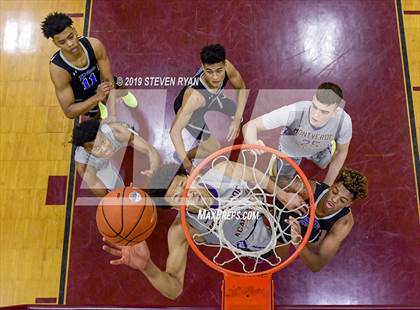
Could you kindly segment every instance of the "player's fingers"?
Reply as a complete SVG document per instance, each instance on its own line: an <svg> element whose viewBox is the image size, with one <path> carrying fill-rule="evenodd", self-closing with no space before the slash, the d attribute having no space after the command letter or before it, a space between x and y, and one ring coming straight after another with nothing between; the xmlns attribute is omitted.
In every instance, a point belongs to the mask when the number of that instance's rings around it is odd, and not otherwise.
<svg viewBox="0 0 420 310"><path fill-rule="evenodd" d="M122 258L115 260L111 260L110 263L112 265L119 265L124 264L123 258Z"/></svg>
<svg viewBox="0 0 420 310"><path fill-rule="evenodd" d="M295 226L297 222L295 218L291 216L289 216L289 221L293 227L294 226Z"/></svg>
<svg viewBox="0 0 420 310"><path fill-rule="evenodd" d="M231 140L233 140L237 138L239 133L238 128L236 128L232 131Z"/></svg>
<svg viewBox="0 0 420 310"><path fill-rule="evenodd" d="M105 81L106 82L102 82L99 86L106 87L111 87L111 84L110 83Z"/></svg>
<svg viewBox="0 0 420 310"><path fill-rule="evenodd" d="M261 140L257 140L255 144L261 146L265 146L264 142ZM265 151L261 149L258 149L256 150L259 155L263 154Z"/></svg>
<svg viewBox="0 0 420 310"><path fill-rule="evenodd" d="M102 240L104 243L110 247L115 248L119 250L122 250L123 247L115 244L110 243L104 236L102 239Z"/></svg>
<svg viewBox="0 0 420 310"><path fill-rule="evenodd" d="M293 235L299 235L299 233L295 225L292 224L291 229L292 236Z"/></svg>
<svg viewBox="0 0 420 310"><path fill-rule="evenodd" d="M100 89L110 88L109 87L109 85L105 82L101 83L98 87Z"/></svg>
<svg viewBox="0 0 420 310"><path fill-rule="evenodd" d="M295 235L300 235L300 227L298 223L297 222L296 220L295 223L292 223L292 231L293 231Z"/></svg>
<svg viewBox="0 0 420 310"><path fill-rule="evenodd" d="M233 133L231 128L230 127L228 133L226 137L227 141L230 141L232 138L232 133Z"/></svg>
<svg viewBox="0 0 420 310"><path fill-rule="evenodd" d="M259 149L255 148L251 151L255 152L255 154L260 155L262 155L264 152L264 150Z"/></svg>
<svg viewBox="0 0 420 310"><path fill-rule="evenodd" d="M308 210L306 206L307 206L305 201L299 196L299 208L301 212L301 215L304 215L308 213Z"/></svg>
<svg viewBox="0 0 420 310"><path fill-rule="evenodd" d="M302 210L300 210L302 209L298 207L301 205L297 204L294 206L294 210L292 210L300 216L302 216L304 214Z"/></svg>
<svg viewBox="0 0 420 310"><path fill-rule="evenodd" d="M121 257L122 256L122 252L121 251L114 248L112 248L106 245L103 245L102 248L104 251L112 255Z"/></svg>

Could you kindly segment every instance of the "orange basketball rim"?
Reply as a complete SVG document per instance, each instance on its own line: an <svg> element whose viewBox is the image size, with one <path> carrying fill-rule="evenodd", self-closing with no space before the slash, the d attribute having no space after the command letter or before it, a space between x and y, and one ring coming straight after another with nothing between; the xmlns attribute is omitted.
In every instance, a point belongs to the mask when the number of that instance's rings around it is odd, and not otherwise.
<svg viewBox="0 0 420 310"><path fill-rule="evenodd" d="M272 275L292 263L299 255L308 241L313 227L315 216L315 206L313 192L309 182L305 175L298 165L278 150L266 146L247 144L238 144L221 149L212 154L202 161L193 171L187 181L183 194L181 205L181 221L186 238L190 246L194 252L205 264L224 275L222 287L222 309L227 310L237 310L250 309L267 310L274 309L274 295ZM259 272L247 273L230 270L216 264L202 253L190 235L187 223L187 208L186 201L190 187L202 169L220 155L243 150L257 150L273 154L278 158L287 161L297 172L304 184L308 193L310 205L309 216L309 222L307 230L300 244L292 254L279 264L267 270Z"/></svg>

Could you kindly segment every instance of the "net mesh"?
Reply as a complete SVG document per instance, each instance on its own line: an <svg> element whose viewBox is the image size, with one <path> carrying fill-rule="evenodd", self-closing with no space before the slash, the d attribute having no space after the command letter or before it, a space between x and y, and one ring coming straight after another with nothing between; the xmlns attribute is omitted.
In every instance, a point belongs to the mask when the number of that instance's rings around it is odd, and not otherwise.
<svg viewBox="0 0 420 310"><path fill-rule="evenodd" d="M186 216L188 222L193 229L191 235L194 242L199 246L212 249L210 259L216 264L228 269L231 263L238 263L243 272L250 273L256 272L263 265L269 268L280 264L284 258L281 249L291 244L293 239L295 243L301 240L301 236L291 238L291 223L286 220L292 215L299 221L309 217L309 209L306 203L290 205L294 197L301 194L305 187L298 174L291 179L281 178L281 171L287 159L277 158L277 174L270 179L276 184L273 192L267 192L266 188L273 162L267 158L267 154L263 154L252 149L244 149L239 151L236 161L232 162L226 154L216 157L201 171L190 188L187 201ZM293 192L288 196L289 200L281 202L279 198L279 191L291 192L293 187ZM234 170L234 177L227 175Z"/></svg>

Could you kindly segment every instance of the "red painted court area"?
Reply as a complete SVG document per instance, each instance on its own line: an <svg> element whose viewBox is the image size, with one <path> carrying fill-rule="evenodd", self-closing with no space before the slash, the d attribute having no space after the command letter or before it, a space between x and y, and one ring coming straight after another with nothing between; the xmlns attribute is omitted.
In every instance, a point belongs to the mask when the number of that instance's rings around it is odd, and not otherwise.
<svg viewBox="0 0 420 310"><path fill-rule="evenodd" d="M99 38L107 48L114 74L123 77L181 77L193 75L199 66L199 51L202 46L213 43L221 43L226 47L228 58L240 72L250 92L245 114L245 120L276 108L276 103L255 102L260 89L314 89L322 82L329 81L339 84L343 89L347 111L353 119L353 136L346 166L362 171L369 179L369 199L354 204L352 211L355 218L355 227L332 262L319 273L311 273L299 260L285 270L275 275L275 305L374 305L420 306L420 236L415 184L397 24L394 1L357 0L324 1L93 1L90 36ZM190 251L189 255L183 294L175 301L168 300L155 291L142 274L128 268L109 265L109 256L101 250L101 241L95 225L95 207L79 206L74 207L68 275L67 303L83 305L192 306L200 307L220 305L221 276L207 267ZM158 148L164 160L171 160L173 148L169 135L169 128L174 117L173 102L182 86L172 86L163 89L138 86L140 109L132 118L139 123L141 135ZM158 225L148 242L154 262L163 269L167 253L166 233L177 212L159 209ZM308 177L321 176L313 166L305 164L303 168ZM138 168L132 170L127 160L125 171L133 171L133 178L138 180ZM278 132L274 132L266 137L275 146Z"/></svg>

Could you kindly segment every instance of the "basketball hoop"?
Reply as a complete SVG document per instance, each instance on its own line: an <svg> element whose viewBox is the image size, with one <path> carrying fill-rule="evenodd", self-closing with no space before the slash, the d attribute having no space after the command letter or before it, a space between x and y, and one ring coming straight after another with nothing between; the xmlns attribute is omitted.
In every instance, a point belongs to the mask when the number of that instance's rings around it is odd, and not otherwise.
<svg viewBox="0 0 420 310"><path fill-rule="evenodd" d="M181 207L181 221L186 238L193 251L205 264L224 275L224 280L222 286L222 309L226 310L253 309L274 309L273 287L272 274L284 268L293 262L299 255L308 241L312 230L315 216L315 205L312 190L308 180L300 168L289 158L277 150L265 146L241 144L224 148L207 157L194 169L185 186ZM264 222L264 231L268 231L268 236L262 246L251 250L238 243L232 242L225 233L234 226L228 218L217 215L230 214L244 216L253 213L259 216L253 223L254 231L257 224ZM228 197L218 197L212 187L206 183L206 176L216 171L221 180L226 180L224 173L218 167L228 167L229 165L239 173L239 177L234 182L241 183L235 189L235 194ZM293 253L283 260L277 253L278 248L291 244L290 224L281 224L284 218L288 218L291 213L295 214L296 219L309 218L307 229L299 245ZM298 177L306 189L309 199L309 210L304 205L291 209L288 202L281 204L276 195L279 189L286 190ZM278 185L284 160L298 172L296 176L289 184L274 187L274 193L268 193L264 188L263 180L270 178L270 168L268 164L273 153L279 162L277 175L271 180ZM187 207L187 199L189 191L199 185L203 194L199 200L200 204L195 204L190 200ZM200 213L209 215L213 220L205 222L199 219ZM191 236L190 228L192 224L197 232ZM210 204L204 196L211 196ZM300 209L299 217L294 212ZM235 158L235 163L228 159ZM211 203L217 203L216 208ZM280 243L277 240L286 240Z"/></svg>

